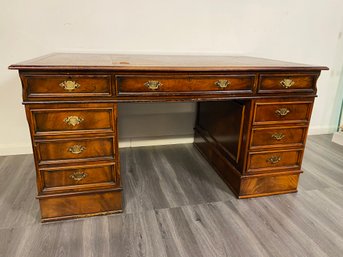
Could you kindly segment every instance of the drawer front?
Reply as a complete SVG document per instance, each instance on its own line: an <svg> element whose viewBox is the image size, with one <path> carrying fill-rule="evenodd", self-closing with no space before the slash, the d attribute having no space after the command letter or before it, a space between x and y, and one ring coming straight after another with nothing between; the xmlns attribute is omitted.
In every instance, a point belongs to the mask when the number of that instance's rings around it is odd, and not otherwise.
<svg viewBox="0 0 343 257"><path fill-rule="evenodd" d="M285 150L281 151L270 152L270 151L266 152L252 153L249 154L248 169L248 173L267 172L272 172L286 170L299 170L301 165L302 156L303 150L291 150L293 151Z"/></svg>
<svg viewBox="0 0 343 257"><path fill-rule="evenodd" d="M252 131L251 141L250 145L250 149L254 149L268 147L268 148L273 147L288 147L293 146L304 147L304 142L306 137L307 131L307 127L283 127L281 128L277 127L272 128L253 128Z"/></svg>
<svg viewBox="0 0 343 257"><path fill-rule="evenodd" d="M68 168L53 168L41 169L42 176L43 180L43 192L65 191L78 190L85 190L102 188L107 187L111 187L115 186L116 180L116 173L114 165L109 165L105 166L99 166L87 167L87 166Z"/></svg>
<svg viewBox="0 0 343 257"><path fill-rule="evenodd" d="M260 74L260 83L259 87L258 92L268 93L287 92L315 92L316 78L317 80L318 75L292 75L288 74L280 75Z"/></svg>
<svg viewBox="0 0 343 257"><path fill-rule="evenodd" d="M299 174L284 174L280 174L267 176L256 176L247 178L242 180L241 189L240 193L242 198L261 196L268 195L272 195L281 193L285 193L296 192L299 178Z"/></svg>
<svg viewBox="0 0 343 257"><path fill-rule="evenodd" d="M62 139L48 140L36 141L35 144L38 158L38 162L40 165L45 164L78 162L83 161L110 160L114 160L114 137L108 137L106 138L99 138L75 139Z"/></svg>
<svg viewBox="0 0 343 257"><path fill-rule="evenodd" d="M299 102L296 101L292 102L257 102L255 107L254 122L253 120L254 125L263 124L291 123L308 123L310 119L312 108L312 101L299 101Z"/></svg>
<svg viewBox="0 0 343 257"><path fill-rule="evenodd" d="M122 202L121 198L122 196L120 191L114 191L112 192L105 192L85 194L71 195L48 197L39 199L40 204L42 221L47 221L64 219L96 215L113 213L122 211Z"/></svg>
<svg viewBox="0 0 343 257"><path fill-rule="evenodd" d="M25 86L26 84L26 93L28 98L41 97L39 98L52 97L75 97L110 96L112 95L111 80L111 75L42 75L27 75L22 78Z"/></svg>
<svg viewBox="0 0 343 257"><path fill-rule="evenodd" d="M106 109L104 108L69 108L47 109L39 109L31 108L30 111L33 122L33 134L35 135L63 133L71 133L114 132L115 110L113 106Z"/></svg>
<svg viewBox="0 0 343 257"><path fill-rule="evenodd" d="M225 93L244 92L252 92L255 80L255 75L229 76L182 76L178 77L174 76L157 76L127 75L118 75L116 78L116 82L118 93L118 95L123 95L132 93L151 94L195 94L204 91Z"/></svg>

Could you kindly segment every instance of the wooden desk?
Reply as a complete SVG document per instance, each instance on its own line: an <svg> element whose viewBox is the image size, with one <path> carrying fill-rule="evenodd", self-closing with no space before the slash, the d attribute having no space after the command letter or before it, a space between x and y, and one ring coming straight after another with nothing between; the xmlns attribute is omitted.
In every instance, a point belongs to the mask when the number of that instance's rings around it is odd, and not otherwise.
<svg viewBox="0 0 343 257"><path fill-rule="evenodd" d="M122 193L118 145L117 116L117 102L142 102L193 101L198 102L194 144L236 195L240 198L244 198L296 192L311 113L316 92L316 82L319 75L327 67L312 66L248 57L113 55L108 54L52 54L8 67L19 70L23 88L23 99L32 140L42 221L48 221L113 213L122 211Z"/></svg>

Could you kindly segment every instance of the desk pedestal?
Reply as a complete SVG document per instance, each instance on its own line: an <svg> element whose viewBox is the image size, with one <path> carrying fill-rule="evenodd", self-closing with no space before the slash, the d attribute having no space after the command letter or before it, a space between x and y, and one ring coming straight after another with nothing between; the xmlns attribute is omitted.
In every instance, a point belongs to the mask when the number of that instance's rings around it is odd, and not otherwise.
<svg viewBox="0 0 343 257"><path fill-rule="evenodd" d="M199 103L197 119L195 130L195 139L194 144L226 183L239 198L245 198L296 192L298 183L305 143L312 106L313 98L307 99L269 99ZM290 111L284 115L280 115L278 111L283 109ZM286 116L292 112L292 116Z"/></svg>

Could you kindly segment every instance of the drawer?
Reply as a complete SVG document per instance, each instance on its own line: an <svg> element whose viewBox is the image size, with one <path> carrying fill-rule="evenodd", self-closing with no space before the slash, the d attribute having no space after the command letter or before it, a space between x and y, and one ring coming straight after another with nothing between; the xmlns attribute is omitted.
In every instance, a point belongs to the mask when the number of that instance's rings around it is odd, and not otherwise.
<svg viewBox="0 0 343 257"><path fill-rule="evenodd" d="M117 179L116 174L115 166L113 163L112 165L92 166L79 166L59 168L54 167L44 168L40 169L43 182L43 192L48 193L59 191L76 191L94 189L113 187L116 186Z"/></svg>
<svg viewBox="0 0 343 257"><path fill-rule="evenodd" d="M316 81L318 77L318 74L307 74L303 75L285 74L280 75L280 74L273 75L269 74L260 74L260 83L258 88L258 92L264 93L291 92L316 92Z"/></svg>
<svg viewBox="0 0 343 257"><path fill-rule="evenodd" d="M203 75L195 76L163 76L153 75L149 76L137 75L116 75L116 83L118 95L133 94L142 94L146 95L153 94L196 94L203 91L206 91L214 93L235 93L233 92L241 93L245 92L247 93L252 92L255 81L255 75L247 75L236 76L238 75L207 76Z"/></svg>
<svg viewBox="0 0 343 257"><path fill-rule="evenodd" d="M57 134L74 133L79 133L110 132L114 132L116 112L116 106L111 104L103 105L93 105L93 107L90 105L83 106L79 105L72 107L64 105L54 106L54 108L46 109L47 105L43 106L29 107L29 112L32 119L33 135Z"/></svg>
<svg viewBox="0 0 343 257"><path fill-rule="evenodd" d="M110 160L114 160L115 155L114 138L110 137L101 138L91 137L93 138L71 139L64 139L42 140L36 140L34 144L35 144L35 149L37 153L38 163L39 165L48 164L54 164L87 161Z"/></svg>
<svg viewBox="0 0 343 257"><path fill-rule="evenodd" d="M256 152L258 153L251 152L249 153L248 168L248 173L272 172L290 170L300 170L301 162L303 153L303 149L297 150L284 150L274 151Z"/></svg>
<svg viewBox="0 0 343 257"><path fill-rule="evenodd" d="M265 124L291 123L309 123L310 118L311 114L313 101L291 101L287 102L285 101L281 102L257 102L255 105L255 110L253 122L254 125Z"/></svg>
<svg viewBox="0 0 343 257"><path fill-rule="evenodd" d="M250 149L254 149L268 147L268 148L275 147L288 147L293 146L304 147L304 143L307 133L307 129L306 125L301 127L283 127L263 128L253 128L252 131L250 146Z"/></svg>
<svg viewBox="0 0 343 257"><path fill-rule="evenodd" d="M58 195L51 197L38 197L40 205L42 221L49 221L73 218L114 213L122 211L122 196L121 191L110 191L108 192L96 192L84 194L64 195Z"/></svg>
<svg viewBox="0 0 343 257"><path fill-rule="evenodd" d="M48 74L44 75L28 75L22 76L22 80L25 88L24 99L26 98L25 95L29 98L69 97L87 97L108 96L112 96L111 75L107 74L103 75L76 75L78 74L71 75L67 74L63 75L55 75Z"/></svg>

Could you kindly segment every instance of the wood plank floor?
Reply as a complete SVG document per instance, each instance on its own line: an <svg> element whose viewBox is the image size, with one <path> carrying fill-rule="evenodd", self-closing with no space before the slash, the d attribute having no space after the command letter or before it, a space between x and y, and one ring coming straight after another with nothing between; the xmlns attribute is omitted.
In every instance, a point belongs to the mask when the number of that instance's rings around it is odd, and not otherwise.
<svg viewBox="0 0 343 257"><path fill-rule="evenodd" d="M39 222L38 203L35 199L36 190L32 155L24 155L0 157L0 257L57 257L116 256L120 257L149 256L194 256L198 257L227 256L275 256L343 256L343 147L331 142L331 135L310 136L308 139L298 193L243 200L237 200L213 170L192 145L182 145L121 149L122 170L125 206L125 212L121 214L45 224Z"/></svg>

